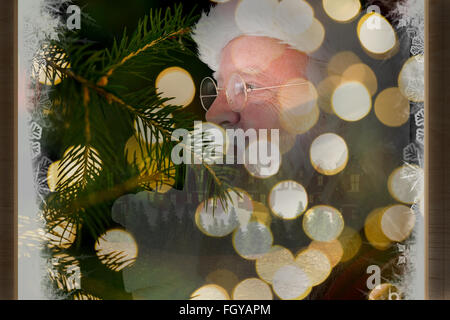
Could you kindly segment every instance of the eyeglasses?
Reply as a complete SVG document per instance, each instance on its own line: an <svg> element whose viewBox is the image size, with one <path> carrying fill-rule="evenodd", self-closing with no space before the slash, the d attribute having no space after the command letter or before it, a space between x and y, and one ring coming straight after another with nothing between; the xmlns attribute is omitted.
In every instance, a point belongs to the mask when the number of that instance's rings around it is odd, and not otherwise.
<svg viewBox="0 0 450 320"><path fill-rule="evenodd" d="M235 112L240 112L245 106L247 102L248 94L254 91L266 90L284 87L295 86L306 84L308 82L294 83L290 84L257 88L254 88L246 83L242 77L235 72L230 78L226 87L227 88L219 88L213 78L207 77L202 80L200 87L200 98L202 106L206 112L208 111L221 91L225 90L226 98L231 110Z"/></svg>

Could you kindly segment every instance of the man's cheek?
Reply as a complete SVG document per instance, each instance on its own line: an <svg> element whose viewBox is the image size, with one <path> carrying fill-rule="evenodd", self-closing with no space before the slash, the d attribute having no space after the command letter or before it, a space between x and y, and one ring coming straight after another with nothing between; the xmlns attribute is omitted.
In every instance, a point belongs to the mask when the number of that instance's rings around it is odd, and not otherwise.
<svg viewBox="0 0 450 320"><path fill-rule="evenodd" d="M248 105L244 112L241 113L241 123L243 128L266 129L280 129L279 115L279 111L277 105L267 104L264 105L260 104L252 104Z"/></svg>

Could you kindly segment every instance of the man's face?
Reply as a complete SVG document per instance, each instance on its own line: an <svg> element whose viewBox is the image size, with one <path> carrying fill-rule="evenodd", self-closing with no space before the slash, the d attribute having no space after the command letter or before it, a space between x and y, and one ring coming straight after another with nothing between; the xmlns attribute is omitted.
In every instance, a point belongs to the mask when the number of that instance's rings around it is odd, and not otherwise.
<svg viewBox="0 0 450 320"><path fill-rule="evenodd" d="M274 39L266 37L242 36L230 42L222 51L220 67L216 74L216 78L219 88L225 88L231 76L236 73L240 75L247 85L256 88L280 86L306 80L305 74L308 58L304 53L294 50ZM285 105L292 99L298 99L298 94L302 89L294 86L255 91L248 93L246 106L237 112L230 109L224 90L221 91L206 115L206 120L220 125L226 128L257 129L283 129L279 119Z"/></svg>

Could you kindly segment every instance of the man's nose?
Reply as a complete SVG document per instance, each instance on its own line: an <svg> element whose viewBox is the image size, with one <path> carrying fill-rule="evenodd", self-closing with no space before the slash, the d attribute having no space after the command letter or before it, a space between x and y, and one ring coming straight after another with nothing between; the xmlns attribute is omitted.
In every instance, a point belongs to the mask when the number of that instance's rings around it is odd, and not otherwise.
<svg viewBox="0 0 450 320"><path fill-rule="evenodd" d="M240 114L236 112L232 111L224 95L220 95L214 102L209 109L206 114L206 120L224 127L229 127L236 126L240 121Z"/></svg>

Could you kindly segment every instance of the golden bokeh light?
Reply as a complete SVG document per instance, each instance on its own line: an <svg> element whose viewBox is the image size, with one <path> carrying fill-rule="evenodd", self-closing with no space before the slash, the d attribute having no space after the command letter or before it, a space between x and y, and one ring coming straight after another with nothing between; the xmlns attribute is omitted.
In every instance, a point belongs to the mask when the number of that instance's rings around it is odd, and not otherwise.
<svg viewBox="0 0 450 320"><path fill-rule="evenodd" d="M407 164L409 165L404 165L394 170L389 177L388 182L388 188L389 192L394 199L400 202L408 204L412 204L419 200L423 197L423 175L424 177L423 169L415 165Z"/></svg>
<svg viewBox="0 0 450 320"><path fill-rule="evenodd" d="M232 292L233 289L239 282L237 275L229 270L225 269L218 269L208 274L206 278L206 282L213 284L216 284L222 287L228 291L226 292Z"/></svg>
<svg viewBox="0 0 450 320"><path fill-rule="evenodd" d="M306 273L310 280L312 286L316 286L320 284L326 280L330 274L332 269L331 264L326 254L319 250L310 248L302 251L295 259L295 264L299 267Z"/></svg>
<svg viewBox="0 0 450 320"><path fill-rule="evenodd" d="M274 142L269 141L266 139L259 138L254 141L250 142L245 151L246 156L245 159L244 166L248 173L252 176L256 178L263 179L267 179L277 174L281 166L282 159L278 144ZM260 149L264 144L268 154L270 154L270 159L262 159ZM251 163L249 160L252 158L250 154L251 150L257 153L253 156L256 156L256 163ZM265 160L268 160L266 165Z"/></svg>
<svg viewBox="0 0 450 320"><path fill-rule="evenodd" d="M321 135L314 140L310 148L310 160L312 165L316 171L324 175L335 175L342 171L346 166L348 161L349 153L347 145L343 138L333 133L328 133Z"/></svg>
<svg viewBox="0 0 450 320"><path fill-rule="evenodd" d="M400 90L396 87L392 87L384 90L378 95L375 101L375 114L379 120L381 122L385 125L391 127L397 127L401 126L406 123L409 119L410 115L410 104L408 100L403 96Z"/></svg>
<svg viewBox="0 0 450 320"><path fill-rule="evenodd" d="M282 181L276 184L270 191L268 201L270 208L275 215L283 219L290 220L295 219L301 215L307 208L308 204L308 196L304 187L296 181L286 180L287 181Z"/></svg>
<svg viewBox="0 0 450 320"><path fill-rule="evenodd" d="M190 300L230 300L230 298L226 290L223 288L217 285L213 284L209 284L201 287L195 291L191 294Z"/></svg>
<svg viewBox="0 0 450 320"><path fill-rule="evenodd" d="M62 249L66 249L70 247L75 241L77 233L77 229L76 225L72 223L67 221L63 218L50 222L46 225L47 231L44 238L48 241L48 245L50 248L57 247Z"/></svg>
<svg viewBox="0 0 450 320"><path fill-rule="evenodd" d="M86 152L86 147L78 146L71 146L63 153L63 160L59 160L52 163L49 167L47 173L47 183L50 191L54 192L59 188L65 189L73 186L80 182L84 177L84 175L78 175L74 178L75 175L82 169L85 164L84 162L75 160L77 157L82 156L87 152L87 167L94 168L90 172L98 175L102 169L102 160L100 159L99 152L94 148L90 146ZM92 175L88 178L95 178ZM69 160L73 159L73 161Z"/></svg>
<svg viewBox="0 0 450 320"><path fill-rule="evenodd" d="M318 100L317 102L320 109L330 114L334 114L331 101L332 100L332 96L336 88L341 84L343 80L340 76L334 75L335 76L330 76L326 78L319 83L317 87L318 95Z"/></svg>
<svg viewBox="0 0 450 320"><path fill-rule="evenodd" d="M318 241L332 241L338 238L342 231L344 227L344 220L341 213L337 209L330 206L324 205L319 205L313 207L307 211L304 215L303 222L303 229L307 236L313 240Z"/></svg>
<svg viewBox="0 0 450 320"><path fill-rule="evenodd" d="M393 205L386 208L383 213L381 219L381 229L383 233L389 240L397 242L401 242L408 238L413 231L416 219L413 211L411 208L404 205Z"/></svg>
<svg viewBox="0 0 450 320"><path fill-rule="evenodd" d="M425 97L425 79L424 72L425 68L424 55L418 55L412 57L407 60L403 66L398 78L398 85L400 90L405 97L409 100L415 102L423 102Z"/></svg>
<svg viewBox="0 0 450 320"><path fill-rule="evenodd" d="M280 122L284 129L293 134L300 134L304 133L313 127L317 122L319 114L317 104L318 95L315 86L310 82L304 79L296 78L290 80L283 84L287 86L278 89L277 99L280 106Z"/></svg>
<svg viewBox="0 0 450 320"><path fill-rule="evenodd" d="M389 283L383 283L378 285L373 289L371 290L368 296L368 300L397 300L401 299L401 296L399 291L397 287Z"/></svg>
<svg viewBox="0 0 450 320"><path fill-rule="evenodd" d="M366 237L370 244L375 248L382 251L388 249L392 245L392 241L388 238L386 236L383 232L381 226L381 219L386 208L378 208L370 212L365 221L364 229Z"/></svg>
<svg viewBox="0 0 450 320"><path fill-rule="evenodd" d="M69 63L65 53L55 47L49 47L45 44L32 60L32 67L31 74L32 78L37 79L40 84L51 86L52 85L57 85L61 83L64 77L61 71L57 67L63 69L70 69L71 67L70 63ZM49 60L57 66L56 68L51 64L46 61Z"/></svg>
<svg viewBox="0 0 450 320"><path fill-rule="evenodd" d="M371 12L364 15L360 20L357 27L357 34L362 47L370 53L377 55L382 55L387 53L395 47L397 43L397 37L394 29L387 19L380 14L375 12Z"/></svg>
<svg viewBox="0 0 450 320"><path fill-rule="evenodd" d="M162 143L165 141L170 140L170 137L165 137L161 132L157 132L157 138L155 134L155 128L145 127L143 120L138 116L134 122L134 127L136 132L139 133L140 139L151 145L155 143ZM156 109L146 111L145 114L150 115L158 113L162 108L160 107L154 108ZM168 119L173 119L173 114L167 114L169 115L159 116Z"/></svg>
<svg viewBox="0 0 450 320"><path fill-rule="evenodd" d="M370 93L364 84L356 81L351 81L340 84L333 93L331 102L334 113L343 120L352 122L361 120L368 115L372 107L372 101Z"/></svg>
<svg viewBox="0 0 450 320"><path fill-rule="evenodd" d="M349 67L343 72L342 77L345 82L358 82L364 85L368 90L372 97L377 92L378 88L378 83L376 75L372 69L367 65L362 63L358 63Z"/></svg>
<svg viewBox="0 0 450 320"><path fill-rule="evenodd" d="M348 22L355 18L359 13L361 9L361 5L360 0L342 0L338 1L334 0L323 0L322 2L324 10L329 17L334 20L340 22Z"/></svg>
<svg viewBox="0 0 450 320"><path fill-rule="evenodd" d="M342 262L346 262L352 259L356 256L360 249L362 245L362 240L360 235L357 231L352 228L345 226L341 234L338 238L338 240L341 244L343 249L343 253L342 257L340 261Z"/></svg>
<svg viewBox="0 0 450 320"><path fill-rule="evenodd" d="M318 250L325 254L328 258L331 265L331 267L335 267L341 260L343 256L344 252L343 246L339 240L334 240L327 242L313 241L311 242L308 248Z"/></svg>
<svg viewBox="0 0 450 320"><path fill-rule="evenodd" d="M324 40L325 36L325 30L321 22L315 18L314 18L312 23L310 27L306 31L299 35L295 37L295 42L296 48L308 54L314 53L316 51L320 48Z"/></svg>
<svg viewBox="0 0 450 320"><path fill-rule="evenodd" d="M133 264L138 256L138 246L133 236L127 231L120 229L111 229L98 238L95 244L95 251L101 262L114 271L119 271Z"/></svg>
<svg viewBox="0 0 450 320"><path fill-rule="evenodd" d="M269 252L257 259L255 264L256 272L260 278L269 283L272 283L273 277L277 270L286 265L290 265L294 264L295 259L291 251L281 246L276 245L271 248Z"/></svg>
<svg viewBox="0 0 450 320"><path fill-rule="evenodd" d="M196 122L194 125L194 136L190 136L195 146L201 146L201 153L202 158L205 163L220 163L223 159L227 152L229 148L230 144L229 138L224 129L220 126L214 123L210 122ZM194 152L199 153L194 146Z"/></svg>
<svg viewBox="0 0 450 320"><path fill-rule="evenodd" d="M256 221L261 223L267 226L269 228L272 222L272 217L270 213L269 208L262 203L261 202L253 201L253 212L250 221Z"/></svg>
<svg viewBox="0 0 450 320"><path fill-rule="evenodd" d="M272 291L269 285L265 282L259 279L255 278L250 278L242 281L235 287L232 293L232 300L273 300L273 296Z"/></svg>
<svg viewBox="0 0 450 320"><path fill-rule="evenodd" d="M272 286L275 293L280 299L285 300L300 300L305 298L311 291L312 286L311 281L306 272L296 265L293 264L283 266L276 271L273 277Z"/></svg>
<svg viewBox="0 0 450 320"><path fill-rule="evenodd" d="M360 58L354 53L350 51L341 51L336 54L332 57L328 63L327 69L330 76L340 76L352 65L361 63Z"/></svg>
<svg viewBox="0 0 450 320"><path fill-rule="evenodd" d="M245 259L250 260L255 260L261 257L265 254L270 251L273 243L273 236L271 230L265 225L259 222L255 221L251 221L245 226L238 228L233 234L232 240L234 249L239 255Z"/></svg>
<svg viewBox="0 0 450 320"><path fill-rule="evenodd" d="M182 68L178 67L171 67L162 71L157 77L155 84L157 91L161 98L174 98L164 103L167 105L173 105L186 107L193 101L196 91L194 82L189 72Z"/></svg>

